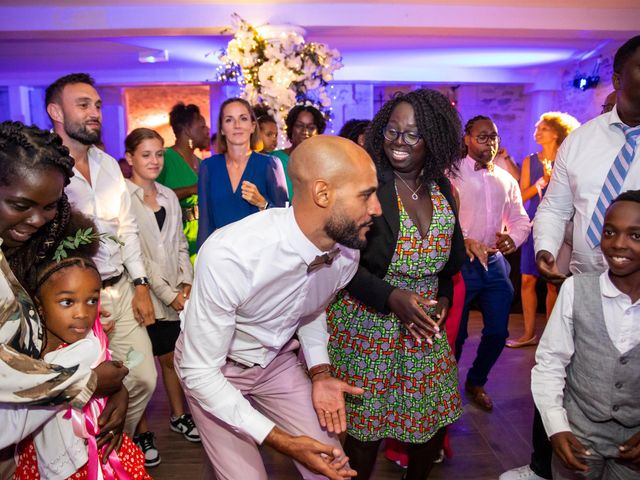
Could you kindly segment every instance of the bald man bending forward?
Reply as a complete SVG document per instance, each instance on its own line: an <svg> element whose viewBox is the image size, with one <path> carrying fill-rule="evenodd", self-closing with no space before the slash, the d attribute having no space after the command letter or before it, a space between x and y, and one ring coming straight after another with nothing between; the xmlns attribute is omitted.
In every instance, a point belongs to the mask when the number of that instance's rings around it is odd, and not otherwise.
<svg viewBox="0 0 640 480"><path fill-rule="evenodd" d="M250 216L215 232L200 248L191 298L184 311L182 333L176 345L175 363L206 451L219 480L264 480L268 478L256 445L264 443L293 458L304 479L328 478L338 480L355 476L356 472L350 469L335 434L346 430L343 393L360 394L364 392L331 377L326 345L328 338L324 311L335 293L349 282L358 268L359 248L363 248L373 216L380 215L375 167L366 152L354 143L338 137L316 136L307 140L294 151L288 168L296 193L291 209L271 209ZM310 372L300 365L294 352L300 343Z"/></svg>

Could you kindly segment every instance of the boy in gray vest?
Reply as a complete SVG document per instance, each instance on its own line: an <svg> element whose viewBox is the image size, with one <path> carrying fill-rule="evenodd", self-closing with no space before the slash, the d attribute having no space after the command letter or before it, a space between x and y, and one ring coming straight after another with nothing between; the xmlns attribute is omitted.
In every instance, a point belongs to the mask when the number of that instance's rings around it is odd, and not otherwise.
<svg viewBox="0 0 640 480"><path fill-rule="evenodd" d="M554 451L552 466L554 479L640 479L640 190L623 192L612 202L605 215L600 247L609 268L602 274L581 274L568 278L563 285L536 354L536 364L532 372L532 392Z"/></svg>

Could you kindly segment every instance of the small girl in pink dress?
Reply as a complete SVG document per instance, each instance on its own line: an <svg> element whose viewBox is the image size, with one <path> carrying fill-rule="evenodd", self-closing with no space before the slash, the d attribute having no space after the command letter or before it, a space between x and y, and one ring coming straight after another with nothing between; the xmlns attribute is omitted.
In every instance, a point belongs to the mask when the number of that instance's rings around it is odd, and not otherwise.
<svg viewBox="0 0 640 480"><path fill-rule="evenodd" d="M55 478L98 480L142 480L151 479L144 469L144 456L127 435L123 435L119 448L105 456L105 445L98 449L97 439L106 435L111 442L120 436L115 431L101 432L97 420L106 403L106 397L93 397L82 410L67 408L58 412L55 416L18 445L18 460L14 480L31 480ZM46 346L42 353L43 358L51 364L57 364L63 358L72 355L75 359L83 358L94 367L111 357L107 347L107 338L98 319L101 278L89 254L85 256L80 252L81 248L70 252L72 256L53 261L43 266L38 275L36 304L46 327ZM89 238L89 244L100 237L90 232L85 237Z"/></svg>

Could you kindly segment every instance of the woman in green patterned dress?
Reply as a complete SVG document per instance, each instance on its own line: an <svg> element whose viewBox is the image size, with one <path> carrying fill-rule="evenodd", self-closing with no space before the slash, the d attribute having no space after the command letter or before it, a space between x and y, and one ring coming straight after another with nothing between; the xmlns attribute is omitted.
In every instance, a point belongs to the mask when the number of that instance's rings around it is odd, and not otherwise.
<svg viewBox="0 0 640 480"><path fill-rule="evenodd" d="M409 443L409 464L406 479L422 480L427 476L442 446L445 426L457 420L462 413L458 385L456 364L448 344L443 324L453 295L451 276L459 270L465 255L462 234L456 218L456 208L451 185L445 175L455 173L461 157L461 126L459 116L445 96L433 90L422 89L398 96L387 102L373 120L365 145L377 165L379 181L378 197L382 206L383 215L374 219L356 276L329 309L330 354L336 377L365 389L364 397L347 397L347 438L344 446L352 467L358 472L358 479L369 479L381 439L392 438Z"/></svg>

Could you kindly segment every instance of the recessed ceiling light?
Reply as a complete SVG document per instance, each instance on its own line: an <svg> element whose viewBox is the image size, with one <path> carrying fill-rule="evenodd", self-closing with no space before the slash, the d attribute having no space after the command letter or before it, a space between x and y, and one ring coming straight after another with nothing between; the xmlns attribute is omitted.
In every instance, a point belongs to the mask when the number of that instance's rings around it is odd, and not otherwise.
<svg viewBox="0 0 640 480"><path fill-rule="evenodd" d="M169 59L168 50L146 50L144 51L140 51L138 57L138 61L141 63L154 63L167 62Z"/></svg>

